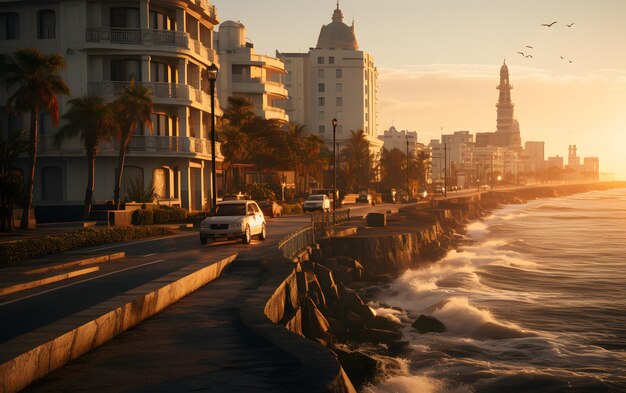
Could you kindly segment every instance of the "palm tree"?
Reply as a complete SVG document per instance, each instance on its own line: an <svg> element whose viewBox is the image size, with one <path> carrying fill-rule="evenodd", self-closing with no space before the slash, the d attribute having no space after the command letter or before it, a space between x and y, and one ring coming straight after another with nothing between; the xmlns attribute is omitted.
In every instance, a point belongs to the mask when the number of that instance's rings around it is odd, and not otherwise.
<svg viewBox="0 0 626 393"><path fill-rule="evenodd" d="M372 159L369 150L369 144L362 129L357 131L351 131L351 135L346 142L346 146L342 149L341 153L347 178L347 188L356 191L356 188L367 186L373 175L372 168Z"/></svg>
<svg viewBox="0 0 626 393"><path fill-rule="evenodd" d="M0 129L0 231L13 230L13 216L12 214L14 205L18 202L22 194L23 188L23 179L21 173L13 167L13 162L22 154L28 151L29 147L29 142L25 140L23 131L16 133L5 140L2 135L4 135Z"/></svg>
<svg viewBox="0 0 626 393"><path fill-rule="evenodd" d="M396 148L389 150L383 149L381 153L380 163L381 169L381 184L386 188L402 188L403 185L406 185L406 167L407 161L406 154Z"/></svg>
<svg viewBox="0 0 626 393"><path fill-rule="evenodd" d="M219 134L219 138L221 143L220 148L224 158L225 192L232 191L234 176L233 167L235 163L242 163L248 159L249 155L249 146L247 134L243 133L239 128L231 126L229 123L222 126Z"/></svg>
<svg viewBox="0 0 626 393"><path fill-rule="evenodd" d="M7 99L7 106L13 106L20 112L30 112L30 147L29 151L31 158L23 204L23 213L20 227L27 230L30 216L37 159L38 135L38 120L41 111L49 111L55 127L58 123L59 115L58 94L70 95L70 90L59 73L61 69L65 68L65 59L59 54L44 55L39 50L31 48L17 50L12 56L4 57L0 63L0 84L4 85L9 89L17 86L17 90Z"/></svg>
<svg viewBox="0 0 626 393"><path fill-rule="evenodd" d="M60 128L55 137L55 144L60 145L63 140L78 136L83 143L86 151L88 166L88 179L85 194L85 204L83 216L84 220L88 220L90 215L94 189L94 177L95 161L98 151L100 142L104 140L110 139L117 134L117 130L118 125L113 113L112 106L106 103L102 97L92 96L87 96L70 100L69 103L71 107L61 118L67 121L67 124Z"/></svg>
<svg viewBox="0 0 626 393"><path fill-rule="evenodd" d="M299 173L302 166L303 157L305 152L303 151L304 145L303 135L305 126L295 122L289 122L286 127L288 146L287 144L290 163L294 171L294 178L296 185L296 192L298 193L300 189Z"/></svg>
<svg viewBox="0 0 626 393"><path fill-rule="evenodd" d="M309 181L309 175L319 179L324 170L327 165L329 153L322 139L315 135L310 135L303 140L302 160L302 164L304 172L304 192L307 192Z"/></svg>
<svg viewBox="0 0 626 393"><path fill-rule="evenodd" d="M255 116L254 111L254 105L249 97L242 95L229 96L227 100L227 107L224 111L223 116L233 127L241 128L251 122Z"/></svg>
<svg viewBox="0 0 626 393"><path fill-rule="evenodd" d="M144 125L152 129L152 122L151 117L153 105L152 99L150 96L152 93L150 89L131 80L129 85L123 89L113 103L114 110L120 132L120 143L117 167L116 170L116 179L114 193L114 202L116 209L120 209L120 194L126 151L135 130Z"/></svg>

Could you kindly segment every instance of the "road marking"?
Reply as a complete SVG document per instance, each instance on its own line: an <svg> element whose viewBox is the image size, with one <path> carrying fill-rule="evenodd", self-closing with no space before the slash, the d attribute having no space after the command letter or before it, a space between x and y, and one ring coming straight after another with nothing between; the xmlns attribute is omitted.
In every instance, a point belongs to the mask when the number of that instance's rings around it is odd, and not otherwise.
<svg viewBox="0 0 626 393"><path fill-rule="evenodd" d="M141 257L148 257L153 256L158 254L156 253L151 253L149 254L144 255Z"/></svg>
<svg viewBox="0 0 626 393"><path fill-rule="evenodd" d="M101 247L93 250L85 251L83 252L87 253L91 253L95 252L119 247L132 245L144 243L148 242L157 241L175 238L188 236L197 235L192 233L185 234L173 235L172 236L149 239L130 242L112 245L111 246Z"/></svg>
<svg viewBox="0 0 626 393"><path fill-rule="evenodd" d="M72 283L68 284L58 287L53 288L40 292L2 303L0 303L0 307L24 300L44 294L68 287L82 283L90 281L101 278L133 269L154 264L165 261L165 259L158 259L160 260L153 261L139 265L130 267L120 270L111 272L98 276L93 277Z"/></svg>

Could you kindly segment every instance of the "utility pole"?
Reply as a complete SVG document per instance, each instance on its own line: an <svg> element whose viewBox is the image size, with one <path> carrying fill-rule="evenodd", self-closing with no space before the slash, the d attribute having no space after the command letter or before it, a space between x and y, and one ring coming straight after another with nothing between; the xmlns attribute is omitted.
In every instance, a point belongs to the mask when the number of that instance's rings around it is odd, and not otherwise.
<svg viewBox="0 0 626 393"><path fill-rule="evenodd" d="M444 143L444 198L447 198L447 143Z"/></svg>
<svg viewBox="0 0 626 393"><path fill-rule="evenodd" d="M409 149L408 130L405 136L406 136L406 177L407 193L409 200L411 196L409 185Z"/></svg>
<svg viewBox="0 0 626 393"><path fill-rule="evenodd" d="M494 186L493 177L494 173L493 162L493 152L491 155L491 180L490 178L491 185L491 189L492 191Z"/></svg>

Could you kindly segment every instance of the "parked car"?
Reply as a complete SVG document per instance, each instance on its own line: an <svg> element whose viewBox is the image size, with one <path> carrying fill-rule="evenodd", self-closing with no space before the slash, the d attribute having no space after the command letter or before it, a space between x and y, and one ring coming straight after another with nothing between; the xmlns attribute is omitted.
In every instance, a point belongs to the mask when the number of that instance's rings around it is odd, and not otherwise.
<svg viewBox="0 0 626 393"><path fill-rule="evenodd" d="M259 240L265 240L267 235L266 223L263 213L255 201L248 200L233 200L219 202L206 218L201 222L199 235L201 244L206 244L208 239L223 238L233 239L237 238L241 238L244 244L250 243L252 236L258 235Z"/></svg>
<svg viewBox="0 0 626 393"><path fill-rule="evenodd" d="M445 194L445 190L443 186L439 186L435 187L435 191L434 189L436 195L443 195Z"/></svg>
<svg viewBox="0 0 626 393"><path fill-rule="evenodd" d="M264 216L272 218L282 216L283 211L283 207L277 203L273 201L267 200L257 201L258 205L263 212Z"/></svg>
<svg viewBox="0 0 626 393"><path fill-rule="evenodd" d="M325 195L321 194L317 194L315 195L311 195L304 201L303 206L303 211L305 212L319 210L323 212L327 212L330 211L330 207L331 203L329 198Z"/></svg>
<svg viewBox="0 0 626 393"><path fill-rule="evenodd" d="M356 197L356 202L366 203L372 205L374 205L374 200L371 194L367 191L360 191L357 198Z"/></svg>
<svg viewBox="0 0 626 393"><path fill-rule="evenodd" d="M419 188L416 196L418 200L424 200L427 198L428 194L427 190L424 188Z"/></svg>

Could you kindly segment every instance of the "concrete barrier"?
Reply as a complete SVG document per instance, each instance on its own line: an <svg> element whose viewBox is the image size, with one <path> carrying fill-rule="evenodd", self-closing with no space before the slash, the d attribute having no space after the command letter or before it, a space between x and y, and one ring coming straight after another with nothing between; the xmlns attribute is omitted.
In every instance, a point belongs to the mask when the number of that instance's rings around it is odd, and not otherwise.
<svg viewBox="0 0 626 393"><path fill-rule="evenodd" d="M16 284L6 287L0 289L0 296L2 296L25 290L36 288L45 285L91 273L99 271L99 267L95 266L97 267L92 267L69 272L56 275L53 276L27 282Z"/></svg>
<svg viewBox="0 0 626 393"><path fill-rule="evenodd" d="M125 251L116 253L81 259L65 263L53 265L27 271L22 274L40 274L69 268L77 266L82 266L107 262L123 258L125 257Z"/></svg>
<svg viewBox="0 0 626 393"><path fill-rule="evenodd" d="M13 340L3 343L0 349L0 392L5 393L17 392L36 380L59 368L68 362L97 347L191 293L220 276L221 272L236 258L235 254L220 261L202 267L205 263L188 266L152 282L127 292L119 297L99 304L89 309Z"/></svg>

